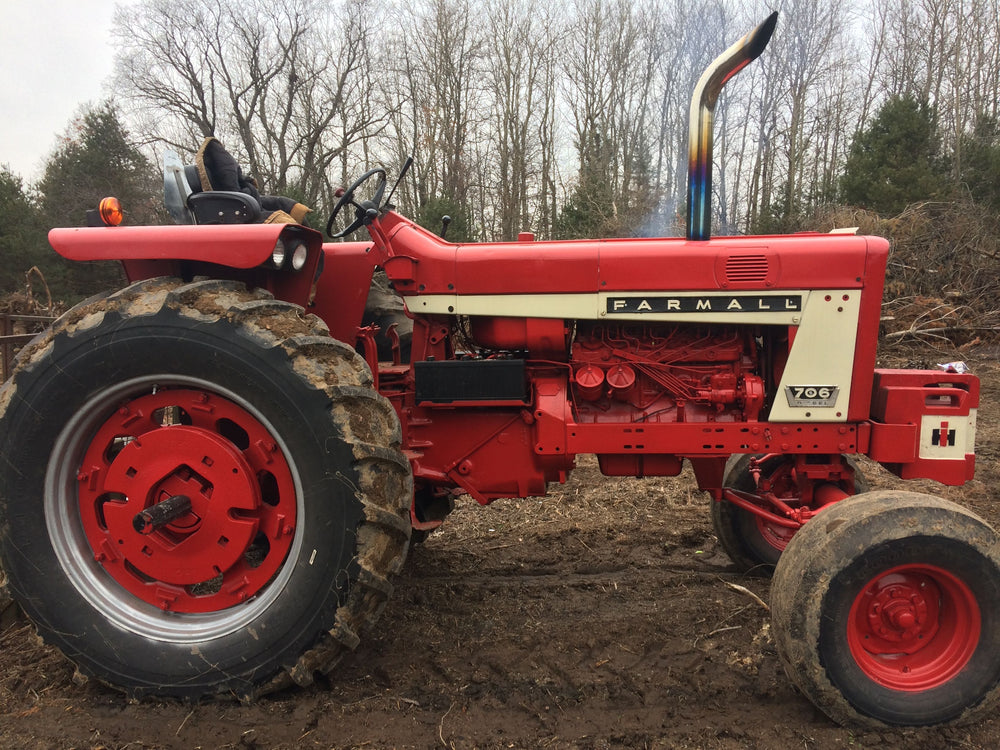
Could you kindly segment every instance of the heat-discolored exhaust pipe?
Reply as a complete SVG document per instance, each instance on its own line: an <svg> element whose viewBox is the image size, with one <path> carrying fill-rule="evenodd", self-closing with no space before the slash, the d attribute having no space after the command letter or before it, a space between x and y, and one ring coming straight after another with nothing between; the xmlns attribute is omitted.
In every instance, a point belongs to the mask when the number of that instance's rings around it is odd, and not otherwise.
<svg viewBox="0 0 1000 750"><path fill-rule="evenodd" d="M687 240L709 240L711 232L711 199L713 144L713 114L718 97L724 85L741 70L761 54L771 38L776 25L778 13L774 11L765 21L715 59L702 75L695 88L690 106L689 125L689 159Z"/></svg>

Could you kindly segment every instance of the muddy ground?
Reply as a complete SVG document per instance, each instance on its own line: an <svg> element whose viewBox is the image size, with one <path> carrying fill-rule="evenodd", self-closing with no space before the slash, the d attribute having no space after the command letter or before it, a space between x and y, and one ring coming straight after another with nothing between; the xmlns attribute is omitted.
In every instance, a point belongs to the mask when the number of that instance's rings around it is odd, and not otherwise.
<svg viewBox="0 0 1000 750"><path fill-rule="evenodd" d="M20 621L0 635L0 748L242 748L816 748L896 747L989 749L1000 747L1000 717L966 728L858 733L834 725L792 688L778 663L769 630L768 580L736 574L714 537L707 504L688 472L676 479L619 480L600 477L593 461L583 460L571 479L545 499L499 501L486 509L463 502L442 529L413 551L392 600L378 626L326 684L279 694L249 706L230 703L195 705L153 701L131 704L102 685L74 683L72 667L55 652L37 644L30 626ZM983 379L978 478L963 488L946 489L929 482L908 483L908 488L938 493L969 506L1000 526L999 397L995 351L982 351L967 357ZM874 486L896 486L895 478L867 465Z"/></svg>

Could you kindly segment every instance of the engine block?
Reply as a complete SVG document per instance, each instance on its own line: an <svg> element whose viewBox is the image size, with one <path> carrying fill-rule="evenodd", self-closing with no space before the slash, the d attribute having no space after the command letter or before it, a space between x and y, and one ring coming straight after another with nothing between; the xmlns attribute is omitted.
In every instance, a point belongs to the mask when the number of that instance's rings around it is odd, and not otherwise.
<svg viewBox="0 0 1000 750"><path fill-rule="evenodd" d="M571 354L573 393L578 421L677 422L712 422L757 421L764 402L764 383L759 374L759 350L751 330L745 327L722 327L661 324L608 323L587 325L577 331Z"/></svg>

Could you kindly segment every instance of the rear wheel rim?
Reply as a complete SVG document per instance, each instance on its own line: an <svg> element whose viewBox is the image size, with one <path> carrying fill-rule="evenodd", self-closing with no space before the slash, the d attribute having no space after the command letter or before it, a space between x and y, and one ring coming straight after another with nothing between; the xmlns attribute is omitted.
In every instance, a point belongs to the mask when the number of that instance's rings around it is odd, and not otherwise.
<svg viewBox="0 0 1000 750"><path fill-rule="evenodd" d="M286 444L264 415L245 399L208 381L184 376L154 374L117 384L92 396L67 423L55 443L46 475L45 512L49 535L60 562L77 591L112 622L149 638L175 642L194 642L225 635L241 629L271 605L289 579L301 542L302 493L298 472ZM176 493L191 496L192 511L143 536L131 526L136 513Z"/></svg>
<svg viewBox="0 0 1000 750"><path fill-rule="evenodd" d="M924 565L903 565L881 573L867 582L855 597L847 621L848 644L854 661L868 678L887 688L905 692L919 692L943 686L959 674L970 661L979 642L982 624L981 614L975 595L963 581L939 567Z"/></svg>

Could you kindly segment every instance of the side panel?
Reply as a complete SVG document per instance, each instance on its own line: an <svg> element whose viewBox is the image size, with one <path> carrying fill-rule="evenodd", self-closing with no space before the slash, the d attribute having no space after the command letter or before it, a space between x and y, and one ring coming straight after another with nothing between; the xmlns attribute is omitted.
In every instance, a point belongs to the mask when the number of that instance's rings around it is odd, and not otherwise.
<svg viewBox="0 0 1000 750"><path fill-rule="evenodd" d="M808 293L781 380L768 418L775 422L847 422L848 405L852 392L852 379L861 296L861 292L855 289Z"/></svg>
<svg viewBox="0 0 1000 750"><path fill-rule="evenodd" d="M871 383L877 360L877 350L885 277L889 248L888 242L884 238L867 237L868 251L864 276L865 280L857 331L852 381L853 389L848 412L848 420L856 422L864 420L868 417L871 400Z"/></svg>
<svg viewBox="0 0 1000 750"><path fill-rule="evenodd" d="M374 270L374 259L370 253L370 243L351 242L347 243L325 243L322 248L323 258L319 274L308 310L322 319L328 326L334 338L353 346L357 339L357 332L362 320Z"/></svg>

